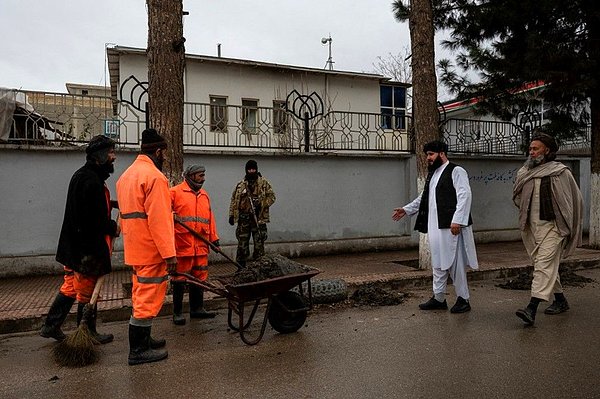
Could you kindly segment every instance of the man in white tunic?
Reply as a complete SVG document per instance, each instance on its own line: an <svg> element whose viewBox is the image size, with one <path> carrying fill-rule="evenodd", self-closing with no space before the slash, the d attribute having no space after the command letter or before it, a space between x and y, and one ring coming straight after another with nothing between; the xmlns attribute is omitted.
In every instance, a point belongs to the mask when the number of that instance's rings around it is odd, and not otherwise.
<svg viewBox="0 0 600 399"><path fill-rule="evenodd" d="M518 172L513 191L513 201L519 209L519 224L525 246L533 265L533 277L530 302L526 307L516 311L516 315L528 326L534 325L538 306L541 301L549 301L553 295L555 301L543 312L552 316L569 310L569 305L564 295L559 276L559 266L561 258L569 256L582 241L583 210L582 195L572 174L567 166L554 160L559 147L552 136L539 132L533 135L529 148L529 157L525 164Z"/></svg>
<svg viewBox="0 0 600 399"><path fill-rule="evenodd" d="M409 204L395 209L392 217L396 222L406 215L411 216L418 213L415 230L428 235L431 254L433 281L433 297L426 302L419 305L422 310L448 309L445 297L448 277L452 278L457 297L456 303L451 309L451 313L463 313L471 310L469 299L470 297L467 281L467 267L474 269L478 267L470 213L472 197L467 172L461 167L450 162L447 157L448 146L440 141L433 141L424 145L423 151L427 154L429 172L423 193Z"/></svg>

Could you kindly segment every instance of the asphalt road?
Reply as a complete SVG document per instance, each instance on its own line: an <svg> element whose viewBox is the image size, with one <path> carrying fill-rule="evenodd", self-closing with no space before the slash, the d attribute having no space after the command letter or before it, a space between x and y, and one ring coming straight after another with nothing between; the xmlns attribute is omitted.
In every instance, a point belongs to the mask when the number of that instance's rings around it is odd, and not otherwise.
<svg viewBox="0 0 600 399"><path fill-rule="evenodd" d="M323 308L310 314L306 325L295 334L281 335L268 328L262 341L256 346L245 346L235 333L227 331L226 315L222 314L212 321L195 321L182 327L174 327L168 318L156 320L153 335L167 337L170 358L163 362L131 367L127 365L127 322L100 324L99 330L116 334L115 342L102 347L101 361L95 365L77 369L58 368L49 356L53 343L32 333L0 337L0 398L7 398L241 398L600 398L600 374L598 363L600 356L600 313L598 283L589 284L582 288L568 288L566 294L572 310L557 316L539 315L535 328L525 328L513 312L528 302L528 292L504 290L494 286L494 280L471 284L473 312L455 316L447 312L421 312L416 305L429 297L428 291L417 291L404 303L399 306L368 308L337 307L333 309ZM600 269L577 272L600 282Z"/></svg>

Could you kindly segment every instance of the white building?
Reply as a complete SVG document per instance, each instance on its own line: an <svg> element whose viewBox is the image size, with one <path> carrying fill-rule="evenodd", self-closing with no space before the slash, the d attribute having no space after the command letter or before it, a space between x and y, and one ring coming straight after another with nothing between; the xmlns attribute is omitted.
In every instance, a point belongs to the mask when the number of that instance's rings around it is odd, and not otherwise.
<svg viewBox="0 0 600 399"><path fill-rule="evenodd" d="M294 66L228 58L187 54L184 75L184 146L263 148L294 150L304 146L304 113L310 116L310 147L317 150L409 150L406 117L406 83L393 82L381 75ZM139 134L145 127L145 117L143 113L147 99L147 57L145 49L122 47L107 48L112 98L130 104L119 108L118 118L121 122L120 141L133 144L138 142Z"/></svg>

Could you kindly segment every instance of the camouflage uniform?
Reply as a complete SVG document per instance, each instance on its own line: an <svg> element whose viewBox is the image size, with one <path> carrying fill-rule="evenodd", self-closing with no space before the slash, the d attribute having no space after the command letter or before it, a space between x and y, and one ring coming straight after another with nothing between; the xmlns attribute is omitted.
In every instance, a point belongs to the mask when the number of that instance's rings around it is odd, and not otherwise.
<svg viewBox="0 0 600 399"><path fill-rule="evenodd" d="M241 264L245 264L250 255L250 237L252 236L254 244L254 249L253 258L257 259L264 254L264 243L267 238L267 224L269 221L269 208L275 201L276 197L269 182L259 174L257 180L253 183L245 179L239 182L234 189L231 199L229 211L229 216L237 223L236 234L238 245L236 260ZM256 220L253 212L253 208L256 210ZM250 201L252 201L253 206L252 208Z"/></svg>

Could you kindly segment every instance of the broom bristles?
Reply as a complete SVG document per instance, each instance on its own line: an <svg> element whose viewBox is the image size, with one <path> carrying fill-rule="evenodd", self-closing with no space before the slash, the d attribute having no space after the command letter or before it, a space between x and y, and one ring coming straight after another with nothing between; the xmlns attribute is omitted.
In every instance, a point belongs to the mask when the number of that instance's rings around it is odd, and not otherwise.
<svg viewBox="0 0 600 399"><path fill-rule="evenodd" d="M68 367L83 367L97 362L99 358L99 352L96 348L97 341L94 338L85 322L81 323L75 332L53 348L53 355L55 360L59 366Z"/></svg>

